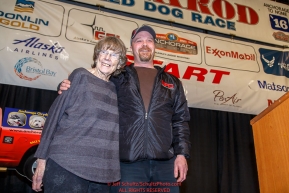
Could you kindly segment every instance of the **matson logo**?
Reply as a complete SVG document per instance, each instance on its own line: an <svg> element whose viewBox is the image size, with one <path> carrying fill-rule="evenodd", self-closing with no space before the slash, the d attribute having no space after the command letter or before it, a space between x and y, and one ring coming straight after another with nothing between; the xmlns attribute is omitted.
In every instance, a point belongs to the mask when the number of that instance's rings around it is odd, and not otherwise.
<svg viewBox="0 0 289 193"><path fill-rule="evenodd" d="M212 55L217 57L220 58L226 57L227 58L233 58L241 60L250 60L255 61L256 59L256 58L255 54L247 53L240 53L237 51L228 51L220 50L217 48L211 48L210 46L206 46L206 53L208 54L212 54Z"/></svg>
<svg viewBox="0 0 289 193"><path fill-rule="evenodd" d="M197 43L187 39L179 37L179 36L173 33L169 33L165 34L156 34L156 49L162 50L174 53L190 55L197 55L198 51L197 47Z"/></svg>
<svg viewBox="0 0 289 193"><path fill-rule="evenodd" d="M265 81L262 81L258 80L258 86L262 89L270 90L275 91L284 92L288 92L289 88L288 86L284 85L280 85L273 82L268 82L267 84L267 81L263 80Z"/></svg>
<svg viewBox="0 0 289 193"><path fill-rule="evenodd" d="M34 58L30 57L20 59L15 65L14 68L15 73L19 78L30 81L33 81L37 79L42 75L49 76L55 76L57 72L52 71L48 69L44 69L41 63L41 62Z"/></svg>

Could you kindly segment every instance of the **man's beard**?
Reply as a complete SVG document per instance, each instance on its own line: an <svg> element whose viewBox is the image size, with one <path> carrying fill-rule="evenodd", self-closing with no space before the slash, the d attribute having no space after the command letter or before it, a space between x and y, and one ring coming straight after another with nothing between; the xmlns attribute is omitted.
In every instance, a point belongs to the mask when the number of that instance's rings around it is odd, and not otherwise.
<svg viewBox="0 0 289 193"><path fill-rule="evenodd" d="M139 55L140 61L145 62L147 62L151 60L152 56L152 51L149 47L145 46L146 47L141 47L143 48L139 49ZM144 51L146 52L143 52Z"/></svg>

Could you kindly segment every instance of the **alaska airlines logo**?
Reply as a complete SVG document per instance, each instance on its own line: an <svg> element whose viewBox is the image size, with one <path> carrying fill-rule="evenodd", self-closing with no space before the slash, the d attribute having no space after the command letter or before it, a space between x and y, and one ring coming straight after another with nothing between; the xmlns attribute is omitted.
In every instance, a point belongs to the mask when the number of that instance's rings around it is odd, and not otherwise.
<svg viewBox="0 0 289 193"><path fill-rule="evenodd" d="M34 6L35 2L27 0L17 0L14 8L14 11L19 12L26 12L33 13L34 9Z"/></svg>
<svg viewBox="0 0 289 193"><path fill-rule="evenodd" d="M169 33L165 34L156 34L156 49L162 50L174 53L190 55L197 55L198 53L197 43L190 40L188 40L184 38L182 38L173 33Z"/></svg>
<svg viewBox="0 0 289 193"><path fill-rule="evenodd" d="M62 47L59 42L55 42L53 45L52 43L50 44L44 43L40 38L34 37L30 37L32 38L24 39L25 40L18 39L14 39L13 45L14 44L20 47L20 45L25 47L27 48L16 47L14 50L14 52L30 54L36 56L53 58L56 60L60 59L59 58L59 54L66 55L67 55L65 51L64 52L65 47Z"/></svg>
<svg viewBox="0 0 289 193"><path fill-rule="evenodd" d="M56 72L54 72L48 69L43 69L43 67L41 63L37 59L29 57L28 57L20 59L16 64L15 63L14 70L15 74L22 79L30 81L33 81L37 79L42 75L51 76L55 76L56 74Z"/></svg>
<svg viewBox="0 0 289 193"><path fill-rule="evenodd" d="M274 75L279 76L284 76L288 78L289 78L289 52L285 52L273 50L270 50L261 48L259 49L260 55L260 59L263 65L264 71L265 73Z"/></svg>

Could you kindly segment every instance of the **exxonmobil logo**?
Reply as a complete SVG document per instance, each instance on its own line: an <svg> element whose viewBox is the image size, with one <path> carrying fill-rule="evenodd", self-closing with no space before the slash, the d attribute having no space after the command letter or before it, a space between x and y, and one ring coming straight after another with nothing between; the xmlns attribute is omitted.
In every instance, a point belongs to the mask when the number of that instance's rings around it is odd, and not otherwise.
<svg viewBox="0 0 289 193"><path fill-rule="evenodd" d="M209 46L206 46L206 53L214 56L220 58L226 57L227 58L233 58L241 60L250 60L255 61L256 59L256 58L255 54L249 53L244 53L232 50L230 51L222 50L217 48L213 48Z"/></svg>

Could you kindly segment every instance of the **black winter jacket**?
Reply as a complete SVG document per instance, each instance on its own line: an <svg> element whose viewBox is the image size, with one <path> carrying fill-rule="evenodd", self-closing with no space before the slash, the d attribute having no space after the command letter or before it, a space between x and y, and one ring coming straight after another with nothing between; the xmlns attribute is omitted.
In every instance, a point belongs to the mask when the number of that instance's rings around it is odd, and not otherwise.
<svg viewBox="0 0 289 193"><path fill-rule="evenodd" d="M183 154L187 159L189 156L190 145L189 136L190 132L188 124L190 117L186 99L182 85L179 79L163 71L165 68L155 67L158 71L155 81L151 101L147 112L145 111L145 107L140 93L139 80L135 68L131 65L125 67L125 72L115 77L111 77L111 80L116 84L119 108L120 144L120 160L123 162L133 162L139 160L151 159L156 160L167 160L176 155Z"/></svg>

